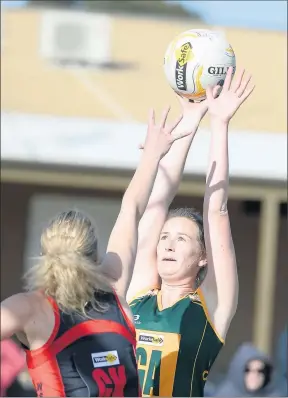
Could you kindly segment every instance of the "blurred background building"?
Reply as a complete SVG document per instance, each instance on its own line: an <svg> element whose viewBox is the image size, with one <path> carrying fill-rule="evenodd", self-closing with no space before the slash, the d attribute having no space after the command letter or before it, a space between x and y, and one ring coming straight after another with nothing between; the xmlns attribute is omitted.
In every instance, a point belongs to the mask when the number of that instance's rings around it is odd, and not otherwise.
<svg viewBox="0 0 288 398"><path fill-rule="evenodd" d="M251 99L236 115L231 126L231 183L229 207L239 269L240 287L239 307L228 336L226 345L214 366L213 373L224 372L233 353L242 342L251 340L264 351L272 353L277 336L287 320L287 56L287 1L281 1L90 1L1 1L1 258L1 300L21 289L21 276L31 257L39 254L39 237L42 228L51 216L69 206L83 209L96 219L102 239L100 249L103 253L110 232L118 212L122 195L138 162L138 145L144 137L148 109L153 105L158 113L168 101L172 106L172 118L178 113L178 104L164 77L162 65L166 47L176 34L191 28L212 28L224 31L236 53L238 67L244 67L252 73L257 87ZM205 118L188 159L185 174L174 205L202 208L209 135L208 124Z"/></svg>

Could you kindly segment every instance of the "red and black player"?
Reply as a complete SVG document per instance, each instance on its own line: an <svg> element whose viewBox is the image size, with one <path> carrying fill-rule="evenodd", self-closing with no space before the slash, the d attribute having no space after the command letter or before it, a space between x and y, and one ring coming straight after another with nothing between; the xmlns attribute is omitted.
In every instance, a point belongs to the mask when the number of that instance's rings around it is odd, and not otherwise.
<svg viewBox="0 0 288 398"><path fill-rule="evenodd" d="M99 265L96 231L89 218L78 211L70 211L58 214L43 232L41 238L41 255L36 265L32 266L26 276L26 292L11 296L1 303L1 339L6 339L15 334L25 347L29 371L38 396L62 397L91 396L115 396L120 397L141 395L139 386L135 353L136 338L132 315L125 298L132 275L137 247L137 233L138 225L146 207L157 172L160 160L169 150L175 139L182 138L170 135L181 119L170 126L165 126L169 108L163 114L159 124L155 125L154 112L151 112L146 140L141 160L134 176L123 198L119 215L110 237L106 254L103 261Z"/></svg>

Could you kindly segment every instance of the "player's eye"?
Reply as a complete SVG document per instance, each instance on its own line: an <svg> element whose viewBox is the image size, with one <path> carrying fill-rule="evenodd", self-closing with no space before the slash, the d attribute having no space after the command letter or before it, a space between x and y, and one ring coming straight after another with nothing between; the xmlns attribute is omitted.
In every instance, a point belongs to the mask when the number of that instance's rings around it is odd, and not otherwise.
<svg viewBox="0 0 288 398"><path fill-rule="evenodd" d="M167 235L162 235L160 239L163 240L167 239Z"/></svg>
<svg viewBox="0 0 288 398"><path fill-rule="evenodd" d="M178 241L185 241L185 239L181 236L179 236L178 239Z"/></svg>

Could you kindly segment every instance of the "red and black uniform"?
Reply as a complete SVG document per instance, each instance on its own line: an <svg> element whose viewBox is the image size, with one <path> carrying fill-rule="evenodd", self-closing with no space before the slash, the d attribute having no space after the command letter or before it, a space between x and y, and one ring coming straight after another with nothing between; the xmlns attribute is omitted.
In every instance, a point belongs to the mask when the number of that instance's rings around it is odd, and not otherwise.
<svg viewBox="0 0 288 398"><path fill-rule="evenodd" d="M26 350L28 369L38 396L61 397L105 397L109 396L124 397L141 396L138 378L135 350L136 343L134 326L127 317L116 294L105 293L105 298L102 293L98 298L109 304L108 310L102 314L87 305L87 318L77 314L69 315L60 311L54 299L48 298L54 310L55 316L55 325L51 336L44 346L35 350Z"/></svg>

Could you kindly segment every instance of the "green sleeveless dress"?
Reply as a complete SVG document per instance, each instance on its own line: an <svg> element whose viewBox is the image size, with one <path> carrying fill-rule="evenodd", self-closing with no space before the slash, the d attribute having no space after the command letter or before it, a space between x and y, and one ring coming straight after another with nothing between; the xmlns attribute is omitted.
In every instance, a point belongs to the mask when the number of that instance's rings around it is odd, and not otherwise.
<svg viewBox="0 0 288 398"><path fill-rule="evenodd" d="M201 397L204 393L204 385L212 365L225 342L217 334L209 320L201 289L182 298L168 308L162 310L161 297L161 290L153 289L135 298L129 303L133 313L137 336L137 352L138 370L143 396L190 397Z"/></svg>

